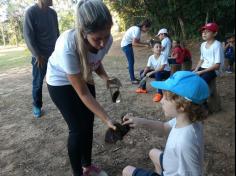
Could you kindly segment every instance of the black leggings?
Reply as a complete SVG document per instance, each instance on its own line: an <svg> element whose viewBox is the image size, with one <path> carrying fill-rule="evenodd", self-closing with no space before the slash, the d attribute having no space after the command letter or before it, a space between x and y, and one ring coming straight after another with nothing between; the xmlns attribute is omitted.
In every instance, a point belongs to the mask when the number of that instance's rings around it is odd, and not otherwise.
<svg viewBox="0 0 236 176"><path fill-rule="evenodd" d="M83 103L71 85L61 86L52 86L48 85L48 88L51 99L60 111L68 126L69 130L68 145L67 144L69 159L70 157L71 166L73 170L75 176L82 176L82 166L90 166L91 164L92 143L93 139L93 129L94 115ZM88 87L92 95L95 97L95 86L87 84Z"/></svg>

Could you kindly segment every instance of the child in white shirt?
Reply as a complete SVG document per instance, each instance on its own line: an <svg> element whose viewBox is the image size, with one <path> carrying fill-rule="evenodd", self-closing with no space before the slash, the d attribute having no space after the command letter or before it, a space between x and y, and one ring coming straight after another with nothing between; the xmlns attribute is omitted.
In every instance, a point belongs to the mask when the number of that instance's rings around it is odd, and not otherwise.
<svg viewBox="0 0 236 176"><path fill-rule="evenodd" d="M161 28L156 36L157 37L160 39L162 46L162 54L167 58L169 57L171 50L172 43L171 42L170 38L169 38L167 29L163 28L162 30Z"/></svg>
<svg viewBox="0 0 236 176"><path fill-rule="evenodd" d="M128 124L132 127L143 127L148 129L152 129L158 132L158 134L168 136L168 137L164 152L158 149L152 149L149 154L150 157L155 167L155 171L148 171L143 169L139 169L132 166L127 166L123 171L123 176L197 176L203 176L203 158L204 151L203 128L202 120L206 119L207 114L201 104L205 102L209 95L208 86L204 80L195 73L188 71L178 71L168 79L165 81L154 81L150 84L155 88L162 89L164 92L164 96L161 101L163 111L166 117L172 117L172 120L165 122L156 121L135 117L131 114L127 114L124 118L124 124Z"/></svg>
<svg viewBox="0 0 236 176"><path fill-rule="evenodd" d="M201 55L200 60L197 66L194 71L198 74L209 84L213 79L217 77L217 71L222 67L224 58L224 50L222 44L218 41L215 38L217 34L218 30L218 25L215 23L208 23L201 28L202 35L202 39L206 41L201 45Z"/></svg>
<svg viewBox="0 0 236 176"><path fill-rule="evenodd" d="M155 78L156 81L160 81L169 78L170 74L170 70L167 59L162 53L161 55L162 47L162 46L160 42L155 42L153 45L153 55L149 57L149 59L146 68L140 72L140 78L143 79L144 77L148 77ZM139 87L136 91L136 93L147 93L146 86L146 81L143 81L139 86ZM158 91L158 93L154 96L153 101L158 102L161 100L162 96L162 92L159 88ZM157 99L159 100L156 100Z"/></svg>

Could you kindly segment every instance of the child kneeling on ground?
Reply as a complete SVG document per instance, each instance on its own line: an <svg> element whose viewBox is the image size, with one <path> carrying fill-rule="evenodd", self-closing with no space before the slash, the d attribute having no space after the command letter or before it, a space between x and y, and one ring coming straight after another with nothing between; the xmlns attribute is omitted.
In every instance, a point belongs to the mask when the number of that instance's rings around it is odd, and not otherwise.
<svg viewBox="0 0 236 176"><path fill-rule="evenodd" d="M156 41L153 45L153 55L152 55L149 57L147 65L145 69L140 72L140 76L141 80L145 77L148 77L155 78L156 81L160 81L169 78L170 74L170 70L167 59L164 55L161 54L162 50L162 46L161 43ZM141 81L141 82L138 89L137 88L136 93L147 93L146 86L146 81ZM154 96L153 101L158 102L161 100L162 96L162 92L159 88L158 91L158 93Z"/></svg>
<svg viewBox="0 0 236 176"><path fill-rule="evenodd" d="M123 176L168 176L172 175L179 176L203 176L203 151L204 147L203 132L203 126L202 122L207 116L206 110L202 107L202 103L205 102L209 95L208 85L202 78L195 73L187 71L178 71L168 79L165 81L154 81L150 84L155 88L161 89L164 91L164 95L161 101L161 104L166 117L170 117L174 119L164 123L159 121L148 120L143 118L134 117L132 114L127 114L124 118L124 124L128 124L132 127L142 127L155 130L161 135L166 135L168 137L164 152L158 149L152 149L149 154L150 157L155 167L155 171L149 171L131 166L127 166L123 171Z"/></svg>

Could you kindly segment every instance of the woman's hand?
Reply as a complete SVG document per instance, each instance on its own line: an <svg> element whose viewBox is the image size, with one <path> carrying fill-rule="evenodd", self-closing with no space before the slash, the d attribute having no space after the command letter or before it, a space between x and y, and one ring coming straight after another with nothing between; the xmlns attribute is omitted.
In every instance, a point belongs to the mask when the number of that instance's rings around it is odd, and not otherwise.
<svg viewBox="0 0 236 176"><path fill-rule="evenodd" d="M114 130L116 130L116 126L114 126L111 120L107 120L106 123L108 127Z"/></svg>
<svg viewBox="0 0 236 176"><path fill-rule="evenodd" d="M141 126L143 119L141 118L136 117L131 113L126 114L123 118L124 123L122 124L125 125L127 124L131 127L137 127Z"/></svg>
<svg viewBox="0 0 236 176"><path fill-rule="evenodd" d="M109 78L106 83L106 85L107 89L113 87L119 88L123 86L122 85L119 79L117 78Z"/></svg>

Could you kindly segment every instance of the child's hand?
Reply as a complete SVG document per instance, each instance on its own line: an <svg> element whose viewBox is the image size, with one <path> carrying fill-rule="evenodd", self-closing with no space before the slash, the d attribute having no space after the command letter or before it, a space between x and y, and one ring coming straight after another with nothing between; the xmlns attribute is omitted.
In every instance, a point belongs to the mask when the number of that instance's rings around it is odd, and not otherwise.
<svg viewBox="0 0 236 176"><path fill-rule="evenodd" d="M146 76L149 77L155 72L153 71L148 73L147 72Z"/></svg>
<svg viewBox="0 0 236 176"><path fill-rule="evenodd" d="M141 118L135 117L134 116L132 113L129 113L125 115L123 119L123 121L124 121L122 125L124 125L128 124L129 126L135 128L133 127L137 127L141 125L142 119Z"/></svg>
<svg viewBox="0 0 236 176"><path fill-rule="evenodd" d="M196 71L195 73L199 75L201 75L205 72L201 71Z"/></svg>

